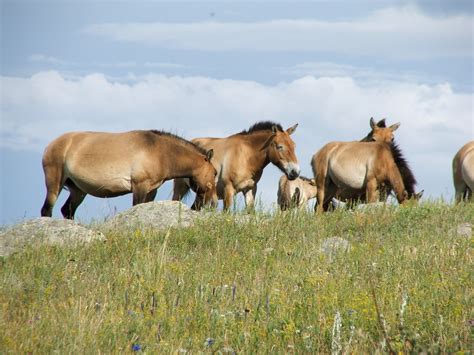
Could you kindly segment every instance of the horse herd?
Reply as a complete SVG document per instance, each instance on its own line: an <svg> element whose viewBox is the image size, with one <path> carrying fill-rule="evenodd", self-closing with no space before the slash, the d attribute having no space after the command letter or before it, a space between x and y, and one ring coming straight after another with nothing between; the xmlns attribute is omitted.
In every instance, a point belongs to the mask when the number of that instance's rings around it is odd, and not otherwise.
<svg viewBox="0 0 474 355"><path fill-rule="evenodd" d="M240 192L244 193L246 208L253 208L258 183L266 166L271 162L285 174L280 178L277 200L281 209L305 205L309 198L317 198L316 211L320 212L330 210L333 199L351 203L385 201L392 192L400 204L410 199L418 200L424 192L415 193L416 180L394 138L394 132L400 125L396 124L387 127L384 119L377 122L370 118L371 131L361 141L345 142L330 142L314 154L311 161L314 180L301 176L294 143L290 136L297 128L297 124L285 130L278 124L270 121L258 122L248 129L224 138L197 138L189 141L170 133L156 130L139 130L120 133L88 132L72 132L64 134L54 140L46 147L42 160L47 193L41 212L41 216L51 216L53 208L62 189L69 189L69 196L60 210L65 218L73 219L76 210L87 194L104 198L133 193L133 205L154 200L158 189L166 180L173 180L173 200L181 200L191 189L197 194L192 208L199 209L206 205L216 207L218 200L223 200L224 211L232 206L235 195ZM457 201L472 199L474 187L474 140L461 147L453 161L453 175Z"/></svg>

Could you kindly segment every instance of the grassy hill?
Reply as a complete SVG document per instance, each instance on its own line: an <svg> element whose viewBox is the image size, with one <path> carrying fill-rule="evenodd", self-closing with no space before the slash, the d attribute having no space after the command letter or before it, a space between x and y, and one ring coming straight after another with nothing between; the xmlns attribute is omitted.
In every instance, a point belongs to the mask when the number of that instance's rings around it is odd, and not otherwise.
<svg viewBox="0 0 474 355"><path fill-rule="evenodd" d="M473 237L459 234L457 230L461 223L474 222L474 204L455 206L438 203L427 203L417 207L384 208L362 212L337 211L320 216L309 213L271 214L260 212L250 215L244 224L239 215L219 213L191 228L165 231L116 231L107 235L107 240L79 248L42 247L25 251L0 260L0 353L43 353L57 351L61 353L111 353L140 351L150 353L215 351L223 353L244 352L340 352L363 353L380 351L451 352L472 350L473 308ZM349 247L331 250L327 239L336 237L349 241Z"/></svg>

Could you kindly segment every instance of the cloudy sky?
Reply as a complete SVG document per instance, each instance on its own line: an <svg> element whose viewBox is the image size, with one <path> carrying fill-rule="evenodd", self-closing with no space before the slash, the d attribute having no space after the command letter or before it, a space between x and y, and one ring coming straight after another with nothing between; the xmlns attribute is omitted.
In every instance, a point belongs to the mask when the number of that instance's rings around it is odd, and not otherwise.
<svg viewBox="0 0 474 355"><path fill-rule="evenodd" d="M259 2L55 1L9 1L1 0L1 71L0 76L1 114L0 130L1 186L0 224L8 224L39 215L45 192L41 155L47 143L65 131L80 130L121 131L136 129L164 129L189 138L204 136L226 136L246 128L259 120L273 120L287 127L299 122L294 138L303 175L310 176L309 160L314 152L329 141L360 139L369 131L369 118L386 118L389 124L401 122L396 137L412 167L426 197L452 199L451 159L461 145L474 138L473 107L473 6L470 1L368 1ZM101 219L131 206L131 195L112 199L86 198L76 214L79 220ZM275 202L279 170L269 165L260 181L258 194L265 206L270 207ZM159 191L157 199L170 199L171 183L166 183ZM54 216L60 216L59 210L68 195L64 191L54 210Z"/></svg>

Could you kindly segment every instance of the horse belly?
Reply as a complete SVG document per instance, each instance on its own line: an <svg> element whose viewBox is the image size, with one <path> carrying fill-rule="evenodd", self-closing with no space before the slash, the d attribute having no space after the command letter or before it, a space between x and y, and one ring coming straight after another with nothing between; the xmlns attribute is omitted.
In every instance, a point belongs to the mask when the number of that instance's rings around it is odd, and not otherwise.
<svg viewBox="0 0 474 355"><path fill-rule="evenodd" d="M341 188L345 189L349 188L355 190L361 190L365 187L366 179L366 171L365 167L359 167L355 165L347 164L343 165L335 164L330 164L329 175L334 184Z"/></svg>
<svg viewBox="0 0 474 355"><path fill-rule="evenodd" d="M74 171L67 171L66 176L73 181L76 186L84 192L85 192L96 197L110 197L119 196L131 192L131 179L130 174L125 174L122 172L118 172L110 171L106 172L102 171L98 174L91 170L87 171L82 171L82 169L74 169Z"/></svg>

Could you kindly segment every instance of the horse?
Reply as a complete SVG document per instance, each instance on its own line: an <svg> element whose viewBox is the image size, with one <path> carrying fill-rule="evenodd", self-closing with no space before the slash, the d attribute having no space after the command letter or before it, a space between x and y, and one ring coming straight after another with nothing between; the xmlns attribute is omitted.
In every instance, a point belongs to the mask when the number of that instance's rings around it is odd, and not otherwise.
<svg viewBox="0 0 474 355"><path fill-rule="evenodd" d="M301 176L293 181L288 180L283 174L279 181L279 186L277 194L277 201L282 211L292 207L302 207L309 199L316 198L317 194L315 179L309 179ZM387 127L385 118L377 122L372 117L369 122L371 130L364 138L359 141L364 142L369 142L378 141L390 143L394 140L394 133L400 126L400 122ZM365 195L350 189L343 190L339 189L335 196L342 201L355 201L357 200L366 201ZM390 189L384 191L386 197L390 193ZM382 201L383 196L380 196Z"/></svg>
<svg viewBox="0 0 474 355"><path fill-rule="evenodd" d="M47 192L44 204L41 210L41 216L52 217L52 211L59 194L64 187L69 190L70 195L61 209L64 218L73 219L76 210L87 194L103 198L113 197L133 193L133 205L154 200L158 188L167 180L184 177L189 178L202 203L209 204L217 204L216 183L217 172L212 163L213 151L204 149L182 138L167 132L152 130L137 130L120 133L90 132L72 132L66 133L55 139L46 147L42 161ZM195 206L197 210L203 206L201 204Z"/></svg>
<svg viewBox="0 0 474 355"><path fill-rule="evenodd" d="M452 162L453 174L453 179L455 190L455 200L457 204L464 200L467 201L472 201L474 188L474 141L470 141L463 146L456 154Z"/></svg>
<svg viewBox="0 0 474 355"><path fill-rule="evenodd" d="M387 128L385 118L376 123L372 117L370 123L371 130L367 136L360 140L360 142L384 142L390 145L396 164L400 171L409 199L417 201L422 197L424 191L416 192L415 189L417 182L400 148L395 142L393 132L401 126L399 122L388 127ZM336 198L341 201L352 203L357 201L362 202L366 202L367 198L364 191L358 191L348 188L350 189L339 189L336 194ZM384 184L380 185L379 201L385 201L392 191L390 187Z"/></svg>
<svg viewBox="0 0 474 355"><path fill-rule="evenodd" d="M309 199L316 198L317 191L315 180L300 175L296 180L291 181L284 175L282 175L279 180L279 185L277 195L277 202L281 210L286 210L293 207L303 208Z"/></svg>
<svg viewBox="0 0 474 355"><path fill-rule="evenodd" d="M290 136L296 130L298 123L284 131L281 125L270 121L257 122L248 129L224 138L196 138L191 141L204 149L214 149L214 156L212 163L218 172L217 191L218 198L224 201L224 210L228 210L232 206L235 195L240 192L244 194L246 208L252 208L254 204L258 183L265 167L271 163L280 169L291 181L299 177L300 169L295 152L295 144ZM174 179L173 200L181 200L189 190L189 183L184 179Z"/></svg>
<svg viewBox="0 0 474 355"><path fill-rule="evenodd" d="M415 194L414 186L416 181L400 149L393 141L393 137L387 136L380 141L373 141L378 138L373 134L378 126L372 118L370 122L373 131L360 142L330 142L313 155L311 163L317 186L317 203L316 208L318 212L327 210L331 201L335 197L341 200L362 200L370 203L379 200L381 192L386 194L393 189L400 204L409 198L418 198L422 196ZM400 126L392 125L392 132ZM385 125L385 121L381 120L378 124Z"/></svg>

